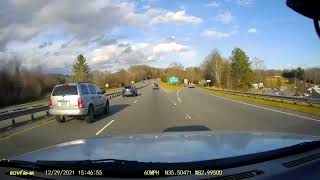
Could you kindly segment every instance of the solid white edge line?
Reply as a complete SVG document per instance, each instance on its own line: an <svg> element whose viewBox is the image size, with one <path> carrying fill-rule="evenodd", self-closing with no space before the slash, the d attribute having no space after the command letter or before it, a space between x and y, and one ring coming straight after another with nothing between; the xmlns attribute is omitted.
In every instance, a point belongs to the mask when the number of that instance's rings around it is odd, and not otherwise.
<svg viewBox="0 0 320 180"><path fill-rule="evenodd" d="M178 90L177 91L177 97L179 102L182 103L181 99L179 97L179 93L180 89Z"/></svg>
<svg viewBox="0 0 320 180"><path fill-rule="evenodd" d="M210 94L211 95L222 99L231 101L246 105L254 107L263 109L276 112L284 114L298 117L306 119L315 121L320 122L320 119L316 119L312 118L299 115L287 112L282 111L269 108L264 107L251 104L243 102L230 99L222 97L216 95Z"/></svg>
<svg viewBox="0 0 320 180"><path fill-rule="evenodd" d="M36 124L36 125L29 128L25 129L21 131L15 132L17 133L10 134L6 136L0 138L0 141L7 139L8 139L15 136L31 130L39 127L43 125L45 125L55 121L54 119L49 118L48 120L42 123L38 124ZM10 130L12 128L11 126Z"/></svg>
<svg viewBox="0 0 320 180"><path fill-rule="evenodd" d="M115 121L113 120L112 120L100 130L95 134L98 135L106 128L112 123Z"/></svg>

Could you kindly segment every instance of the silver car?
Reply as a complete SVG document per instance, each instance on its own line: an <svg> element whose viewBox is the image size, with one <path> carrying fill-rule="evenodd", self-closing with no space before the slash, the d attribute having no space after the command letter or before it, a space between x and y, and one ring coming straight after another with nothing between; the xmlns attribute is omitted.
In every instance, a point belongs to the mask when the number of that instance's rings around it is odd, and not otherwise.
<svg viewBox="0 0 320 180"><path fill-rule="evenodd" d="M94 116L100 113L109 114L109 102L108 98L105 94L105 91L101 91L95 84L89 83L67 83L55 86L51 94L51 97L49 101L49 114L56 116L56 120L60 122L64 122L66 117L66 116L77 117L85 117L85 120L89 123L94 121Z"/></svg>

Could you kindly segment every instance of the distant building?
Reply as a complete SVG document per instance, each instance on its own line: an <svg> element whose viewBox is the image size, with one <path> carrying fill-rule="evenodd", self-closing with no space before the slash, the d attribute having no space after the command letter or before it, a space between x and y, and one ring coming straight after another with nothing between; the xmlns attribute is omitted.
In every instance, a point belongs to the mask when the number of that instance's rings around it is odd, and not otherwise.
<svg viewBox="0 0 320 180"><path fill-rule="evenodd" d="M264 87L264 84L262 83L255 83L257 84L252 84L252 87L256 89L259 89Z"/></svg>

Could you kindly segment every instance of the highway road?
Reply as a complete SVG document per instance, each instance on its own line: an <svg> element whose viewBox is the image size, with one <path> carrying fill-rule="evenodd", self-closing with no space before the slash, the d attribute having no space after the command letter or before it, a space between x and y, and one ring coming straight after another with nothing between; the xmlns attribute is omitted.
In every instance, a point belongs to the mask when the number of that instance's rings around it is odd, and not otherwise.
<svg viewBox="0 0 320 180"><path fill-rule="evenodd" d="M107 136L127 135L141 133L154 133L178 131L206 130L217 131L262 131L275 132L298 133L316 135L320 135L320 117L310 115L276 108L245 103L205 93L197 89L190 89L186 88L176 91L170 91L162 89L158 90L152 90L151 84L138 91L140 95L136 97L116 97L111 100L111 110L109 115L104 115L96 117L96 121L90 124L83 121L70 118L64 123L59 123L54 120L52 116L8 130L0 133L0 158L6 158L60 143L85 138Z"/></svg>

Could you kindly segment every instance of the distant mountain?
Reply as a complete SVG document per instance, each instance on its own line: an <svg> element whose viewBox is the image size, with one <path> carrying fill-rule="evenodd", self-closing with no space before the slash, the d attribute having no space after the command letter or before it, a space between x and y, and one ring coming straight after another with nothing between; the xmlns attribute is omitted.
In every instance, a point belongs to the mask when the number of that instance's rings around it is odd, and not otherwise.
<svg viewBox="0 0 320 180"><path fill-rule="evenodd" d="M318 72L320 72L320 67L315 67L311 68L307 68L307 70Z"/></svg>

